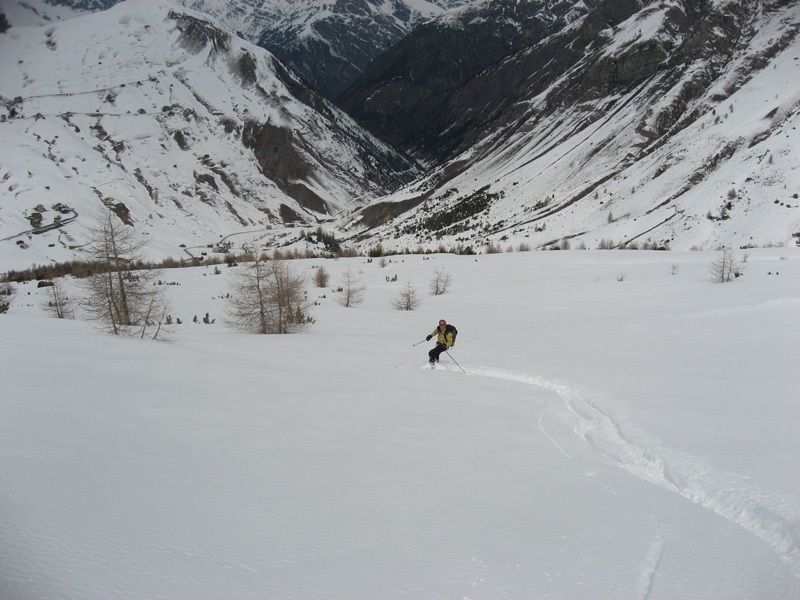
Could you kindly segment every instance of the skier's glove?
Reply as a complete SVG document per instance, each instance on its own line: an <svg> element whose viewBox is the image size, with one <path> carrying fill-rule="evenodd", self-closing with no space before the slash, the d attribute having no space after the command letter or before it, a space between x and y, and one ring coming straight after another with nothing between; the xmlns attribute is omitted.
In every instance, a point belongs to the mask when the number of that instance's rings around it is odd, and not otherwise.
<svg viewBox="0 0 800 600"><path fill-rule="evenodd" d="M426 341L430 341L430 340L432 336L430 335L429 334L426 338Z"/></svg>

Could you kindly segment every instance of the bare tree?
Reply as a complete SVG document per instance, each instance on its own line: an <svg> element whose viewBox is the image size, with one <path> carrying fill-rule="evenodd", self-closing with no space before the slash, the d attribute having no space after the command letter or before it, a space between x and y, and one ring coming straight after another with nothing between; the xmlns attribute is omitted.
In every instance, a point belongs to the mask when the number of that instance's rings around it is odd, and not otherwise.
<svg viewBox="0 0 800 600"><path fill-rule="evenodd" d="M359 285L359 280L349 267L340 277L341 285L340 290L340 296L336 299L342 307L353 307L363 302L365 294L366 287Z"/></svg>
<svg viewBox="0 0 800 600"><path fill-rule="evenodd" d="M171 304L168 298L159 284L153 283L149 292L143 296L143 303L141 309L142 317L139 321L138 326L139 334L140 338L149 337L153 339L157 339L165 333L171 333L172 329L169 325L169 314L171 310Z"/></svg>
<svg viewBox="0 0 800 600"><path fill-rule="evenodd" d="M232 292L228 300L227 320L230 325L249 332L260 334L287 334L302 330L315 321L304 312L307 308L307 298L305 292L306 278L293 273L285 260L271 260L259 255L254 261L240 268L231 280Z"/></svg>
<svg viewBox="0 0 800 600"><path fill-rule="evenodd" d="M418 296L417 289L409 282L401 290L398 296L392 301L392 305L395 309L408 311L415 310L420 305L421 301Z"/></svg>
<svg viewBox="0 0 800 600"><path fill-rule="evenodd" d="M145 241L129 226L121 222L109 211L101 215L98 225L88 230L89 243L81 249L84 257L92 266L94 274L82 281L85 294L82 304L90 320L98 322L110 333L117 335L131 335L138 334L156 339L160 333L169 308L169 303L162 288L155 283L161 271L143 268Z"/></svg>
<svg viewBox="0 0 800 600"><path fill-rule="evenodd" d="M74 303L67 293L66 288L61 278L56 278L52 280L52 285L47 286L48 294L48 300L45 307L50 314L59 319L70 319L74 318Z"/></svg>
<svg viewBox="0 0 800 600"><path fill-rule="evenodd" d="M434 295L440 295L446 293L451 282L451 276L449 272L441 268L436 268L434 272L434 276L430 284L430 292Z"/></svg>
<svg viewBox="0 0 800 600"><path fill-rule="evenodd" d="M711 264L710 270L712 281L720 283L728 282L737 277L741 276L743 271L743 265L736 258L731 248L724 247L719 250L717 257Z"/></svg>

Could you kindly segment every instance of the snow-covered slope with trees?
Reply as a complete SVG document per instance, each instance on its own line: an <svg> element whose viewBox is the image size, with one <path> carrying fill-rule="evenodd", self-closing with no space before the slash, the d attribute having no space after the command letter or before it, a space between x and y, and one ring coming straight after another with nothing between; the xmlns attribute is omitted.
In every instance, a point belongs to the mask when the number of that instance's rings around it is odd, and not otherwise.
<svg viewBox="0 0 800 600"><path fill-rule="evenodd" d="M224 326L231 277L246 266L175 269L161 274L179 324L170 344L104 336L82 321L48 319L41 307L50 293L33 282L18 285L8 314L0 315L0 595L4 600L128 598L476 599L790 600L800 595L800 489L798 340L800 329L800 248L751 250L744 277L727 284L712 284L708 270L715 252L533 252L480 256L411 256L387 261L356 259L289 261L295 273L312 276L323 266L331 276L328 288L308 287L314 326L296 335L248 336ZM443 316L459 328L457 344L433 372L424 367L432 342L419 344ZM344 309L333 292L348 269L366 289L363 304ZM422 302L417 311L394 311L390 303L409 282ZM448 293L431 297L427 289L438 268L452 275Z"/></svg>
<svg viewBox="0 0 800 600"><path fill-rule="evenodd" d="M143 243L149 258L202 257L256 240L262 247L319 250L326 238L369 250L458 248L476 251L587 246L587 251L490 253L479 256L428 254L267 262L292 274L297 335L244 335L240 284L251 267L243 262L83 279L0 284L0 596L3 600L127 598L569 598L785 600L800 597L800 473L797 339L800 335L800 190L797 129L800 61L796 2L583 1L587 17L482 71L453 89L425 141L440 139L422 172L304 84L276 59L203 14L174 3L128 0L108 10L69 19L63 4L91 12L105 2L29 0L29 6L54 10L48 24L15 25L0 36L0 271L74 259L97 215ZM425 338L441 317L459 327L458 342L435 370L428 369ZM99 312L113 312L121 289L132 290L141 310L122 329L133 337L103 335ZM672 252L593 250L625 243L671 248ZM723 260L741 276L726 284L711 283ZM592 8L632 10L611 27ZM76 319L49 319L55 297ZM483 0L484 8L522 8L523 1ZM340 301L352 284L363 298L346 309ZM114 254L106 237L94 238L97 257ZM414 296L415 311L393 310L402 295ZM137 244L111 264L134 264ZM448 293L428 293L444 275Z"/></svg>
<svg viewBox="0 0 800 600"><path fill-rule="evenodd" d="M0 93L3 114L0 124L0 179L3 199L0 208L0 243L5 267L73 258L71 248L81 244L80 227L103 204L152 238L153 255L179 257L182 246L212 245L232 233L291 223L315 224L341 211L380 196L411 178L414 169L405 159L358 127L350 118L307 87L269 53L209 23L203 16L169 4L131 0L108 10L41 27L13 27L0 37Z"/></svg>

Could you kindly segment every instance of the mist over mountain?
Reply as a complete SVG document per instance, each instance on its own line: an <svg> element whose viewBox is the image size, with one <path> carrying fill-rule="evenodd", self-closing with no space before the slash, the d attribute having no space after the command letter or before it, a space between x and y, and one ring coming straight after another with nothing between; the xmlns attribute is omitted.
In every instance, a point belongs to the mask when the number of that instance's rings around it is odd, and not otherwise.
<svg viewBox="0 0 800 600"><path fill-rule="evenodd" d="M92 208L119 205L120 216L153 235L153 253L167 256L255 234L268 246L309 244L296 228L327 227L346 243L366 250L379 243L387 250L428 249L652 247L677 249L796 244L800 239L800 140L796 131L800 101L800 15L795 1L668 0L541 0L301 2L185 0L181 3L30 1L0 3L10 28L0 37L2 107L0 242L18 264L69 258ZM272 47L271 53L245 40Z"/></svg>

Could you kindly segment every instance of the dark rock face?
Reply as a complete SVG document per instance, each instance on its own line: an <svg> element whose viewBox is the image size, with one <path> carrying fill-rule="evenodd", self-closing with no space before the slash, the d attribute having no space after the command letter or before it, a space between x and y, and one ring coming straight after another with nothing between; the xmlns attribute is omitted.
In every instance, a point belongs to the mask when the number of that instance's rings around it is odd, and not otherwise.
<svg viewBox="0 0 800 600"><path fill-rule="evenodd" d="M313 167L309 165L302 154L297 150L293 132L288 129L274 126L269 123L259 123L251 122L244 125L242 132L242 144L252 151L264 175L271 180L285 193L294 199L303 207L318 213L328 213L325 202L300 182L313 174Z"/></svg>
<svg viewBox="0 0 800 600"><path fill-rule="evenodd" d="M296 141L291 130L274 126L268 123L258 123L252 122L245 125L242 132L242 144L252 151L261 168L262 173L302 207L324 215L329 209L321 198L302 184L302 180L307 178L313 173L313 169L295 147ZM293 217L291 221L301 220Z"/></svg>
<svg viewBox="0 0 800 600"><path fill-rule="evenodd" d="M337 101L352 116L369 130L398 148L428 162L444 162L484 137L488 131L512 127L527 109L520 104L548 90L547 105L549 111L620 92L659 78L658 87L652 93L682 86L673 106L659 118L658 130L647 133L657 137L685 119L686 104L707 89L729 61L753 9L733 3L721 11L707 0L685 0L680 7L667 8L649 0L612 0L546 3L534 0L519 2L498 0L459 12L459 19L442 19L423 25L377 59ZM608 53L615 27L639 12L665 10L661 34L634 41ZM701 61L704 67L689 81L681 82L687 69Z"/></svg>
<svg viewBox="0 0 800 600"><path fill-rule="evenodd" d="M423 2L404 0L332 0L323 3L297 0L287 9L271 7L255 0L236 0L230 4L231 13L245 8L258 24L248 28L247 38L269 50L328 98L337 97L358 78L371 61L403 38L418 25L434 14L437 6L448 11L473 3L478 0L427 0Z"/></svg>
<svg viewBox="0 0 800 600"><path fill-rule="evenodd" d="M171 12L168 17L174 21L181 34L177 42L188 51L197 54L210 45L215 52L227 51L230 40L230 35L224 32L207 21L196 18L188 15L175 12Z"/></svg>
<svg viewBox="0 0 800 600"><path fill-rule="evenodd" d="M56 6L65 6L70 7L75 10L91 12L105 10L113 6L122 1L123 0L48 0L47 3Z"/></svg>
<svg viewBox="0 0 800 600"><path fill-rule="evenodd" d="M310 25L314 35L307 35L305 19L300 18L296 13L287 15L263 33L258 41L259 45L269 50L329 97L335 97L354 81L371 60L406 34L412 18L411 10L403 2L393 1L391 14L382 13L378 8L383 3L372 0L337 0L327 7L317 7L321 11L327 9L326 14L314 20Z"/></svg>
<svg viewBox="0 0 800 600"><path fill-rule="evenodd" d="M492 107L503 104L519 82L504 75L495 81L489 72L492 68L501 69L504 61L518 53L537 44L582 16L597 3L593 0L548 2L541 0L495 0L488 3L464 9L452 16L422 25L371 64L364 73L338 100L339 104L367 128L397 147L428 159L438 159L448 155L459 144L441 140L441 132L450 129L463 113L465 88L470 88L469 95L477 99L468 106L469 113L493 112Z"/></svg>

